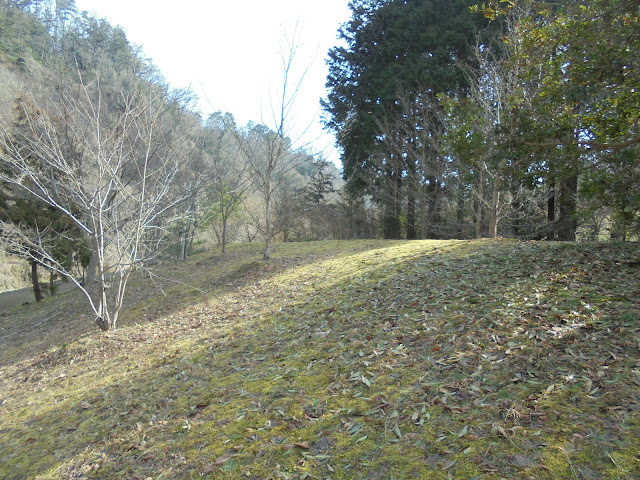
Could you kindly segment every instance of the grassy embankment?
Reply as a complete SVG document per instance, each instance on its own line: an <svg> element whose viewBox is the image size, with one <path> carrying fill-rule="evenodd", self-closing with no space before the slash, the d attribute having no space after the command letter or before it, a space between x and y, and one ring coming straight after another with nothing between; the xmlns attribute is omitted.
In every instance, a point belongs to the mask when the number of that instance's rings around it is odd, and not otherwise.
<svg viewBox="0 0 640 480"><path fill-rule="evenodd" d="M258 245L234 245L225 259L208 252L181 264L165 266L161 275L183 283L137 278L132 284L123 326L113 332L98 334L76 291L20 308L0 320L0 479L84 478L375 479L511 478L640 479L640 245L566 244L489 240L474 242L438 241L404 242L360 241L279 245L271 263L261 263Z"/></svg>

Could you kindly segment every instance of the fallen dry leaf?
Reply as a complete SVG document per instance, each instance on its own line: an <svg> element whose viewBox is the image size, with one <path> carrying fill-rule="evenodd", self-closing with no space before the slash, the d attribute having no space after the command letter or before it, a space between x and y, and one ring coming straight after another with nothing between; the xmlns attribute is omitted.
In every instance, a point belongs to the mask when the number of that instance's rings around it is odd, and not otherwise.
<svg viewBox="0 0 640 480"><path fill-rule="evenodd" d="M226 454L222 456L217 458L214 463L215 466L219 466L223 465L229 461L229 460L234 456L230 454Z"/></svg>

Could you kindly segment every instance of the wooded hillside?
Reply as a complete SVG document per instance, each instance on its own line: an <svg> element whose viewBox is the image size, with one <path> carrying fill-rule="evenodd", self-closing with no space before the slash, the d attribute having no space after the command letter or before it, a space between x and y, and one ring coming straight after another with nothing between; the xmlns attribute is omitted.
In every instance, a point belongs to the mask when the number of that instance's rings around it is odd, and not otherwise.
<svg viewBox="0 0 640 480"><path fill-rule="evenodd" d="M339 176L336 168L321 157L287 137L286 125L236 124L232 114L219 112L203 119L196 112L196 100L188 91L178 91L167 85L159 71L130 44L122 30L76 9L73 2L30 1L0 3L0 104L0 238L6 252L30 263L36 301L41 299L38 277L43 269L84 289L88 305L101 329L115 328L131 271L169 259L184 260L197 246L198 237L213 237L223 250L229 242L265 240L268 258L272 239L303 240L318 238L347 238L351 236L338 192Z"/></svg>
<svg viewBox="0 0 640 480"><path fill-rule="evenodd" d="M345 187L341 190L335 166L289 137L289 110L298 90L292 77L295 47L283 53L283 90L271 124L237 125L231 112L200 118L191 92L173 90L149 60L142 58L120 29L76 10L72 0L0 0L0 236L6 253L28 264L36 301L0 314L0 479L160 479L207 478L295 480L408 479L640 479L640 222L638 108L639 6L637 1L490 2L476 8L467 0L353 0L352 18L342 29L344 44L331 50L325 113L342 149ZM37 278L44 271L66 278L76 289L44 299Z"/></svg>

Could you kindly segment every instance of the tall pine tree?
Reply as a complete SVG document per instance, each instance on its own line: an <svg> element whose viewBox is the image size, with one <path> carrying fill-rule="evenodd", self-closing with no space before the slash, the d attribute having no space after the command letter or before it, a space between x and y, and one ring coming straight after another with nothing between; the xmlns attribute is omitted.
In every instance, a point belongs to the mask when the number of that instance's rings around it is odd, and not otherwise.
<svg viewBox="0 0 640 480"><path fill-rule="evenodd" d="M469 8L474 0L355 0L350 4L352 19L341 28L340 35L346 46L334 47L329 53L328 98L323 102L326 126L337 134L348 188L354 195L369 194L384 205L383 235L388 238L400 238L400 220L404 206L405 185L416 184L405 180L415 171L414 164L420 160L409 155L390 152L381 127L384 118L403 115L399 91L406 96L418 98L426 92L434 96L439 93L455 91L466 87L465 77L457 64L470 58L479 30L485 23L481 16L471 14ZM430 181L431 188L438 188L436 172L419 172Z"/></svg>

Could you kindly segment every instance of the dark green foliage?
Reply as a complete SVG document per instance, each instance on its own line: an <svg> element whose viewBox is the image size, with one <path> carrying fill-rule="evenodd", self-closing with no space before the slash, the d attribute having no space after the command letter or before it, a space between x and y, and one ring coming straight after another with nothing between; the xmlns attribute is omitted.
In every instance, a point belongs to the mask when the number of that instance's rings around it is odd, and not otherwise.
<svg viewBox="0 0 640 480"><path fill-rule="evenodd" d="M12 2L0 1L0 61L23 71L26 67L26 59L30 57L41 61L49 43L49 38L46 27L30 14L17 7L21 6L25 8L31 2L21 2L22 5L15 5L19 2Z"/></svg>
<svg viewBox="0 0 640 480"><path fill-rule="evenodd" d="M638 232L639 205L637 156L640 139L638 129L640 106L638 92L640 85L636 59L640 53L640 9L637 2L623 1L588 2L566 1L552 8L539 9L520 19L508 34L507 45L513 56L512 65L522 69L520 80L525 87L526 94L513 97L501 128L510 136L520 152L529 155L529 163L522 162L516 167L532 171L551 185L557 182L559 198L557 222L553 226L559 240L575 240L578 219L593 224L595 213L607 210L613 233L623 238L633 231Z"/></svg>
<svg viewBox="0 0 640 480"><path fill-rule="evenodd" d="M324 105L327 126L338 134L347 185L352 196L369 196L378 208L385 238L445 238L451 236L509 235L571 241L580 233L581 221L592 233L608 227L617 238L628 239L638 233L640 222L637 155L640 146L637 60L640 49L640 11L637 1L612 1L539 3L530 1L492 2L473 13L464 1L352 1L352 19L340 32L345 45L329 51L328 97ZM486 17L494 19L488 28L481 28Z"/></svg>
<svg viewBox="0 0 640 480"><path fill-rule="evenodd" d="M333 185L334 177L328 170L329 164L326 160L320 160L313 163L312 166L313 170L309 184L303 189L303 194L306 201L312 204L318 205L326 202L326 198L328 195L337 191Z"/></svg>
<svg viewBox="0 0 640 480"><path fill-rule="evenodd" d="M425 1L363 1L351 2L352 20L343 27L341 35L347 47L336 47L329 52L328 98L323 104L327 117L327 126L339 133L339 142L344 151L343 158L346 179L365 166L378 143L380 131L376 121L382 119L384 114L398 106L400 88L412 92L428 90L433 94L455 90L465 87L464 76L456 63L468 59L474 45L478 28L478 19L469 13L470 2L462 0L433 2Z"/></svg>
<svg viewBox="0 0 640 480"><path fill-rule="evenodd" d="M402 152L396 153L389 151L385 137L390 134L380 126L384 119L402 117L402 96L413 100L426 92L433 97L441 92L464 90L467 81L458 64L469 60L483 19L470 14L469 7L472 2L463 0L445 1L370 1L363 0L351 2L352 18L341 30L341 38L347 44L343 47L335 47L329 53L328 98L322 103L326 114L326 125L337 133L342 152L344 175L351 193L358 194L367 193L385 204L385 237L399 238L399 222L405 177L416 173L413 165L416 160ZM401 138L396 143L411 142L411 138ZM409 236L414 235L415 225L411 224Z"/></svg>

